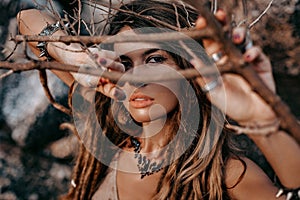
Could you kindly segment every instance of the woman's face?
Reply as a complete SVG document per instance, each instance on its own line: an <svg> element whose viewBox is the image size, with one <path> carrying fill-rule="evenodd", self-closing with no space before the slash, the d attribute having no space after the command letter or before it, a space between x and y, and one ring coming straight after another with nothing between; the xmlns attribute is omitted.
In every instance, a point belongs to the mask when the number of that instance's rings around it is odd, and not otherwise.
<svg viewBox="0 0 300 200"><path fill-rule="evenodd" d="M178 100L176 95L180 95L179 86L180 81L162 81L160 82L153 82L141 84L132 84L127 82L120 88L125 92L127 97L125 101L123 102L126 108L137 122L144 123L150 122L157 119L166 118L167 114L176 108ZM121 63L125 66L126 72L142 77L146 77L155 72L159 74L178 69L178 67L171 55L167 51L161 50L157 44L149 43L138 43L119 43L115 44L115 52L119 55ZM127 30L128 34L136 34L131 30Z"/></svg>

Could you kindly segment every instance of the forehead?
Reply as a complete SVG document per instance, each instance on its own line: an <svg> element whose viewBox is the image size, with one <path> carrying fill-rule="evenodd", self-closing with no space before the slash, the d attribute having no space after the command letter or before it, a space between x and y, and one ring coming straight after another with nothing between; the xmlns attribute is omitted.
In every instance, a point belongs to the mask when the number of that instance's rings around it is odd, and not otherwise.
<svg viewBox="0 0 300 200"><path fill-rule="evenodd" d="M158 43L140 42L120 42L114 44L114 51L119 55L126 55L139 50L155 49L159 49L161 48ZM128 36L136 35L138 34L134 32L134 30L127 26L123 27L125 28L122 28L118 35L121 35L125 37Z"/></svg>

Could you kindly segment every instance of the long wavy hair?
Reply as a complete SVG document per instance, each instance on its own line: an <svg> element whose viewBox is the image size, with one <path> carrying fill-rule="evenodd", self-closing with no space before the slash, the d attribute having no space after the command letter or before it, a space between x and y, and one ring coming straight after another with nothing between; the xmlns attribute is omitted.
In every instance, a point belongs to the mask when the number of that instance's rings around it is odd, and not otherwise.
<svg viewBox="0 0 300 200"><path fill-rule="evenodd" d="M195 94L197 99L193 99L189 91L183 88L181 98L187 103L179 106L168 115L167 126L171 127L170 130L170 137L174 137L174 133L182 133L181 139L173 148L175 149L181 145L180 142L189 143L187 150L180 156L163 169L163 174L160 179L157 186L157 192L153 199L161 200L172 199L203 199L212 200L229 199L227 192L227 188L224 182L225 176L225 166L228 159L231 158L239 159L245 165L239 157L239 151L232 139L233 135L223 127L224 115L212 105L195 80L188 80ZM63 197L65 199L91 199L99 186L106 176L108 167L97 159L100 157L108 162L113 158L117 151L116 146L121 148L126 145L129 137L118 125L122 124L130 129L131 125L137 125L123 106L105 96L98 92L95 96L95 103L93 107L96 117L88 117L84 125L84 138L86 138L88 145L82 145L75 164L73 174L73 186L70 187L68 194ZM117 34L125 26L130 26L132 29L146 27L166 28L175 30L187 28L191 28L199 14L191 7L180 1L173 1L137 0L121 6L110 23L109 35ZM169 52L182 70L193 67L187 60L172 52ZM196 122L197 129L192 128L195 124L189 125L195 115L200 115L200 120ZM193 135L193 141L184 141L184 135ZM182 109L186 113L187 119L182 119ZM177 48L176 43L166 44ZM106 138L108 138L111 144L107 143ZM117 112L112 112L112 110L117 110ZM207 147L210 151L205 151Z"/></svg>

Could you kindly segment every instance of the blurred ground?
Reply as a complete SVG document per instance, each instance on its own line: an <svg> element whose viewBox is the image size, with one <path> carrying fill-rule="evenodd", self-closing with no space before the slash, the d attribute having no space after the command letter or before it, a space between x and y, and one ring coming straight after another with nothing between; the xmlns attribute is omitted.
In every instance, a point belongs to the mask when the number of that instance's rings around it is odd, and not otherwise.
<svg viewBox="0 0 300 200"><path fill-rule="evenodd" d="M56 110L48 103L43 94L39 89L38 75L33 73L19 73L0 81L0 200L27 199L33 200L40 199L56 199L61 194L65 193L70 183L71 168L73 164L73 155L77 145L76 139L70 135L68 131L60 130L59 124L71 121L69 117ZM261 46L272 61L274 68L274 74L278 92L282 99L288 103L293 113L300 119L300 16L300 1L275 1L270 10L251 31L254 41ZM0 5L0 53L0 58L4 59L3 46L10 32L8 28L16 13L21 7L18 1L8 0L1 0ZM244 137L238 138L242 147L248 150L248 155L261 165L271 177L271 170L257 149ZM255 19L267 5L269 1L248 0L250 19ZM53 77L50 86L56 89L55 97L62 103L66 103L66 96L62 95L68 90ZM70 5L65 0L61 6Z"/></svg>

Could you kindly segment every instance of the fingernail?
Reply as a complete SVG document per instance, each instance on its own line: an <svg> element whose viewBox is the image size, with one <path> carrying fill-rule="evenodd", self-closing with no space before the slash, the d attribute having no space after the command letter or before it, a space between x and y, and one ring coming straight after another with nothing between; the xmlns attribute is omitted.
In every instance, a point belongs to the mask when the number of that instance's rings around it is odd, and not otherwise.
<svg viewBox="0 0 300 200"><path fill-rule="evenodd" d="M237 41L235 40L240 40L241 38L242 37L238 34L234 34L233 37L234 40Z"/></svg>
<svg viewBox="0 0 300 200"><path fill-rule="evenodd" d="M126 99L126 95L124 91L118 88L116 88L114 94L115 99L118 101L124 101Z"/></svg>
<svg viewBox="0 0 300 200"><path fill-rule="evenodd" d="M96 59L100 56L98 54L94 54L92 55L94 59Z"/></svg>
<svg viewBox="0 0 300 200"><path fill-rule="evenodd" d="M201 29L206 27L207 25L205 18L201 16L199 16L195 23L195 27L198 29Z"/></svg>
<svg viewBox="0 0 300 200"><path fill-rule="evenodd" d="M251 55L249 54L247 55L246 56L246 60L250 61L251 59Z"/></svg>
<svg viewBox="0 0 300 200"><path fill-rule="evenodd" d="M107 60L105 58L101 58L99 61L101 65L106 65L107 64Z"/></svg>

